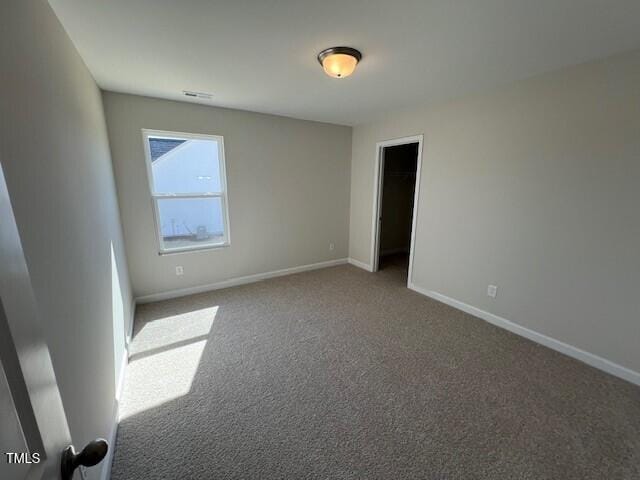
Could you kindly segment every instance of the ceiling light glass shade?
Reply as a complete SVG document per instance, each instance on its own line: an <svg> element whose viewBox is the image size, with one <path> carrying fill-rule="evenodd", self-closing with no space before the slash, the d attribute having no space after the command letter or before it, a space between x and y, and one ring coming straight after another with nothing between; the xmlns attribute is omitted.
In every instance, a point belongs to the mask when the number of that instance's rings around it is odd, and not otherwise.
<svg viewBox="0 0 640 480"><path fill-rule="evenodd" d="M361 58L362 57L360 52L350 47L332 47L321 52L318 56L318 60L322 66L326 74L334 78L343 78L352 74Z"/></svg>

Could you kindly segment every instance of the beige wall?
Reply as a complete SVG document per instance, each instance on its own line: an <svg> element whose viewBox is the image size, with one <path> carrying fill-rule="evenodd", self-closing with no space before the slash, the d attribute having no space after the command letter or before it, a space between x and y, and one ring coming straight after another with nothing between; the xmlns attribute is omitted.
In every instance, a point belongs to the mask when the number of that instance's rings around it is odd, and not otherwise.
<svg viewBox="0 0 640 480"><path fill-rule="evenodd" d="M124 323L131 319L131 297L112 167L100 92L47 2L38 0L4 1L0 10L0 82L3 92L0 96L0 156L31 277L44 332L47 340L74 444L78 447L97 437L109 437L113 427L116 385L124 349ZM90 469L90 478L97 478L102 466Z"/></svg>
<svg viewBox="0 0 640 480"><path fill-rule="evenodd" d="M350 257L369 264L370 258L375 145L378 141L417 134L425 134L417 226L413 282L421 289L438 292L640 372L640 212L640 51L571 68L518 83L502 89L440 106L392 113L383 120L354 128L351 186ZM486 290L489 283L500 286L496 300L487 297Z"/></svg>
<svg viewBox="0 0 640 480"><path fill-rule="evenodd" d="M351 128L268 115L106 92L104 99L130 268L135 296L142 296L209 284L238 277L347 257L348 247ZM230 218L231 246L226 248L159 256L151 202L149 197L141 132L143 128L184 132L223 135L225 144ZM176 277L174 268L179 265L184 266L184 276ZM329 251L329 242L335 243L335 250Z"/></svg>

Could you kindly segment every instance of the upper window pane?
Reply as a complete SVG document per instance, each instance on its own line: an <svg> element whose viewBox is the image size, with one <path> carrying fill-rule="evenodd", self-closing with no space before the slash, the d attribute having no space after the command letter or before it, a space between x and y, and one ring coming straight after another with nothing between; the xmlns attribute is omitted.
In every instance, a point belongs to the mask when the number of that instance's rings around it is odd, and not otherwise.
<svg viewBox="0 0 640 480"><path fill-rule="evenodd" d="M152 136L148 137L153 181L153 194L189 194L222 192L218 142L212 139L186 139Z"/></svg>

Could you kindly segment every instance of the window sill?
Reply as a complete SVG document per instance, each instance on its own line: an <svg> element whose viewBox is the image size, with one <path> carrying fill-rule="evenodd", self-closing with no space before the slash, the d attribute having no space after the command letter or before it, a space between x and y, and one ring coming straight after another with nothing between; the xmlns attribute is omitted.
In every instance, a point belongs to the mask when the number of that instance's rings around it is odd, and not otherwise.
<svg viewBox="0 0 640 480"><path fill-rule="evenodd" d="M194 252L200 252L208 250L217 250L226 248L230 246L230 242L224 242L226 243L198 246L186 247L176 248L174 249L160 250L157 255L163 256L167 255L180 254Z"/></svg>

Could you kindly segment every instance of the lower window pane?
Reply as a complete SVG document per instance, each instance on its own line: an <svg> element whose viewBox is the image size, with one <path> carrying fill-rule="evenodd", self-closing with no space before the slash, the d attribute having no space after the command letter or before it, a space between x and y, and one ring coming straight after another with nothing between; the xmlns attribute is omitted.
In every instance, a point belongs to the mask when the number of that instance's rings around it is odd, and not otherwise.
<svg viewBox="0 0 640 480"><path fill-rule="evenodd" d="M224 243L226 239L224 228L221 197L212 198L164 199L158 199L158 206L162 246L165 250L207 246Z"/></svg>

